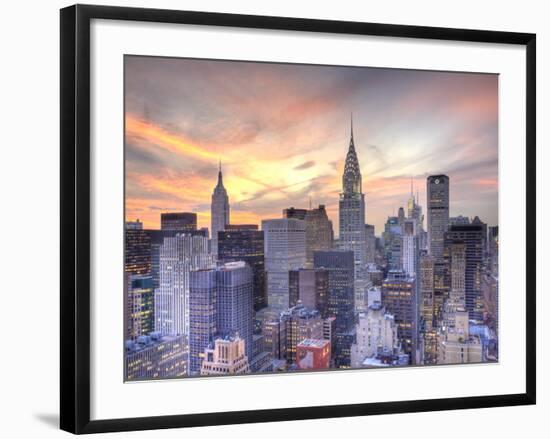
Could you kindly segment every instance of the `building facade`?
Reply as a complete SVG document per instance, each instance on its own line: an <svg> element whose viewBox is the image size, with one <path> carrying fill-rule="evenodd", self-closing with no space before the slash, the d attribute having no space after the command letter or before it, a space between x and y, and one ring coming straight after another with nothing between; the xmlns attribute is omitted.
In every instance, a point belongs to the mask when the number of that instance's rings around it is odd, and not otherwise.
<svg viewBox="0 0 550 439"><path fill-rule="evenodd" d="M239 337L225 337L215 339L212 346L205 347L204 358L201 365L200 375L204 376L223 375L231 375L246 374L251 372L247 355L245 349L245 341Z"/></svg>
<svg viewBox="0 0 550 439"><path fill-rule="evenodd" d="M397 328L397 335L403 351L410 356L413 365L416 363L418 316L418 307L416 299L416 292L415 279L402 271L390 271L382 286L382 303L388 313L393 314Z"/></svg>
<svg viewBox="0 0 550 439"><path fill-rule="evenodd" d="M154 332L154 292L152 275L129 275L128 280L128 287L126 319L125 318L126 327L125 340L135 340L143 335L147 335Z"/></svg>
<svg viewBox="0 0 550 439"><path fill-rule="evenodd" d="M328 300L329 274L327 270L321 269L301 269L289 271L289 303L291 307L296 306L299 300L307 309L318 310L322 317L328 317Z"/></svg>
<svg viewBox="0 0 550 439"><path fill-rule="evenodd" d="M427 178L427 212L428 216L427 220L429 253L438 261L443 260L444 242L444 235L447 230L449 222L449 201L450 181L448 176L444 175L432 175Z"/></svg>
<svg viewBox="0 0 550 439"><path fill-rule="evenodd" d="M450 225L448 231L445 235L445 243L448 253L453 245L459 243L463 243L465 247L465 295L466 309L469 313L470 318L480 322L483 320L483 301L482 286L483 266L486 226L478 220L468 225ZM449 261L447 261L447 268L449 271ZM449 276L447 276L447 282L449 282Z"/></svg>
<svg viewBox="0 0 550 439"><path fill-rule="evenodd" d="M248 357L252 358L253 308L253 279L252 268L242 261L227 263L213 268L194 271L190 273L190 283L189 306L190 310L189 321L190 373L195 374L200 372L205 349L217 337L229 337L238 336L243 340L245 351Z"/></svg>
<svg viewBox="0 0 550 439"><path fill-rule="evenodd" d="M171 212L169 213L161 213L161 230L171 230L179 232L188 232L197 230L197 214L189 212Z"/></svg>
<svg viewBox="0 0 550 439"><path fill-rule="evenodd" d="M333 232L332 223L329 219L324 205L320 205L315 209L308 209L304 218L306 225L306 266L310 268L313 266L313 253L316 251L333 249Z"/></svg>
<svg viewBox="0 0 550 439"><path fill-rule="evenodd" d="M296 362L298 369L306 369L319 370L330 368L331 350L330 342L328 340L318 339L304 339L297 345L296 352L297 361Z"/></svg>
<svg viewBox="0 0 550 439"><path fill-rule="evenodd" d="M158 333L153 333L147 336L140 336L134 341L127 341L125 347L125 380L129 381L162 378L181 377L187 375L188 371L188 346L186 336L182 335L178 336L163 336Z"/></svg>
<svg viewBox="0 0 550 439"><path fill-rule="evenodd" d="M262 221L262 229L264 233L264 249L268 305L275 310L283 311L289 308L289 271L304 268L306 261L306 242L305 221L293 218L285 218L281 219L270 219Z"/></svg>
<svg viewBox="0 0 550 439"><path fill-rule="evenodd" d="M351 348L351 368L361 368L366 358L373 357L379 353L397 353L399 350L399 345L397 333L397 327L395 323L394 316L388 313L381 304L374 304L369 307L367 312L359 314L358 321L356 328L356 341Z"/></svg>
<svg viewBox="0 0 550 439"><path fill-rule="evenodd" d="M228 262L244 261L252 268L253 276L254 310L257 311L267 306L268 302L265 269L264 244L264 232L256 229L248 228L244 225L239 228L230 227L224 231L218 232L218 260L223 263Z"/></svg>
<svg viewBox="0 0 550 439"><path fill-rule="evenodd" d="M155 291L155 331L165 334L179 335L188 334L189 314L189 275L192 270L210 268L213 264L213 259L208 250L208 240L202 236L178 233L174 236L165 238L159 252L159 286Z"/></svg>

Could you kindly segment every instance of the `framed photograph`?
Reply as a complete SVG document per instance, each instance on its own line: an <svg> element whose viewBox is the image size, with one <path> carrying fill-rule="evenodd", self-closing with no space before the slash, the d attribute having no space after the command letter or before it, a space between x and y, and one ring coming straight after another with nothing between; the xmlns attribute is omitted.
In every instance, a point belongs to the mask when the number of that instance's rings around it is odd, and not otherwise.
<svg viewBox="0 0 550 439"><path fill-rule="evenodd" d="M61 10L61 428L74 433L87 433L535 404L535 34L165 10L76 5Z"/></svg>

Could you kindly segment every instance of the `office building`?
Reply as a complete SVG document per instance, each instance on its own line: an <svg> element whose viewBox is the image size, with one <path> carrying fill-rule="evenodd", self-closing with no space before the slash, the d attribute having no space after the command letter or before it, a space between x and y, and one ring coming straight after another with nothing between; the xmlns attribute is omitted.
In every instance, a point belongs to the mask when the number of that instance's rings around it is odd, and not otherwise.
<svg viewBox="0 0 550 439"><path fill-rule="evenodd" d="M313 265L313 254L315 251L328 250L332 249L333 245L333 234L332 223L328 218L324 204L315 209L308 209L305 216L306 236L306 266L310 269Z"/></svg>
<svg viewBox="0 0 550 439"><path fill-rule="evenodd" d="M477 363L482 361L482 344L479 335L470 335L469 325L468 312L457 312L455 315L455 323L452 328L447 328L440 336L439 352L438 359L438 364L452 364Z"/></svg>
<svg viewBox="0 0 550 439"><path fill-rule="evenodd" d="M244 261L252 268L253 276L254 310L257 311L267 306L268 302L265 269L264 246L264 232L252 228L247 228L246 224L238 227L234 226L227 226L225 231L218 232L218 260L223 263L228 262Z"/></svg>
<svg viewBox="0 0 550 439"><path fill-rule="evenodd" d="M455 320L455 313L458 311L465 311L466 300L465 293L466 285L465 281L466 273L466 246L462 241L456 242L446 243L446 256L448 260L450 283L449 296L445 302L444 325L448 327L453 325Z"/></svg>
<svg viewBox="0 0 550 439"><path fill-rule="evenodd" d="M411 357L414 365L416 361L418 308L416 298L416 290L415 279L402 271L390 271L387 276L382 285L382 304L385 308L387 312L393 315L397 328L397 335L402 347L403 351Z"/></svg>
<svg viewBox="0 0 550 439"><path fill-rule="evenodd" d="M178 336L164 336L155 332L146 336L144 335L139 337L134 341L130 340L126 341L124 365L125 369L125 378L128 381L141 380L160 378L182 377L188 374L187 364L188 352L188 346L186 336L182 335Z"/></svg>
<svg viewBox="0 0 550 439"><path fill-rule="evenodd" d="M403 271L413 277L417 277L418 265L419 242L417 232L417 225L415 220L406 219L403 223L402 244L401 248L402 266Z"/></svg>
<svg viewBox="0 0 550 439"><path fill-rule="evenodd" d="M264 233L264 246L265 264L268 304L272 308L281 311L288 309L290 304L289 297L289 271L304 268L306 261L306 244L305 221L293 218L284 218L282 219L270 219L262 221L262 229Z"/></svg>
<svg viewBox="0 0 550 439"><path fill-rule="evenodd" d="M252 288L253 280L252 269L243 261L227 263L213 268L194 271L190 273L189 318L190 372L194 374L200 372L205 348L217 337L232 337L238 335L244 342L244 347L247 357L252 358L253 310L253 293Z"/></svg>
<svg viewBox="0 0 550 439"><path fill-rule="evenodd" d="M135 340L143 335L147 335L154 332L154 296L153 281L151 275L129 275L128 280L128 289L125 319L126 328L125 335L125 340Z"/></svg>
<svg viewBox="0 0 550 439"><path fill-rule="evenodd" d="M289 365L296 363L296 348L297 344L304 340L309 338L316 339L322 339L324 326L322 317L318 311L309 309L299 304L281 313L280 320L285 323L286 345L286 359Z"/></svg>
<svg viewBox="0 0 550 439"><path fill-rule="evenodd" d="M342 333L348 332L353 328L354 320L354 257L352 251L330 250L332 251L319 251L314 253L314 268L328 271L328 316L332 316L336 317L336 331Z"/></svg>
<svg viewBox="0 0 550 439"><path fill-rule="evenodd" d="M309 338L301 341L296 348L296 355L297 359L296 362L298 369L327 369L330 367L331 353L331 346L329 340L317 339L309 339Z"/></svg>
<svg viewBox="0 0 550 439"><path fill-rule="evenodd" d="M450 184L449 177L445 175L432 175L427 178L427 212L428 216L427 220L429 253L439 262L443 259L444 243L444 235L447 230L449 222L449 190Z"/></svg>
<svg viewBox="0 0 550 439"><path fill-rule="evenodd" d="M155 330L163 334L171 334L175 335L188 334L189 314L189 281L190 271L209 268L213 265L213 260L208 250L208 240L204 236L177 233L174 237L165 237L159 252L159 286L155 291Z"/></svg>
<svg viewBox="0 0 550 439"><path fill-rule="evenodd" d="M321 269L300 269L289 271L289 301L290 307L296 306L299 300L307 309L318 310L323 318L328 316L328 298L329 276L328 271Z"/></svg>
<svg viewBox="0 0 550 439"><path fill-rule="evenodd" d="M216 338L212 344L204 349L204 359L201 364L200 375L204 376L221 375L228 375L247 374L251 371L245 349L245 341L236 335L235 337L230 337Z"/></svg>
<svg viewBox="0 0 550 439"><path fill-rule="evenodd" d="M125 229L125 255L125 273L128 275L142 275L149 274L151 269L150 239L147 234L143 229L143 224L138 219L134 222L126 222Z"/></svg>
<svg viewBox="0 0 550 439"><path fill-rule="evenodd" d="M171 212L169 213L161 213L161 230L170 230L179 232L183 233L197 230L197 214L188 212Z"/></svg>
<svg viewBox="0 0 550 439"><path fill-rule="evenodd" d="M367 312L359 314L358 321L356 325L356 341L351 348L351 368L361 368L364 361L367 357L372 357L379 353L397 353L399 350L399 342L397 334L397 327L393 315L387 313L383 306L379 303L370 306Z"/></svg>
<svg viewBox="0 0 550 439"><path fill-rule="evenodd" d="M483 262L485 243L486 226L477 217L470 225L451 225L445 235L445 244L449 250L451 245L457 243L463 243L465 246L465 291L466 309L469 313L469 318L481 322L483 319L483 305L482 288Z"/></svg>
<svg viewBox="0 0 550 439"><path fill-rule="evenodd" d="M375 263L376 250L376 246L375 225L365 224L366 252L366 263L371 264Z"/></svg>

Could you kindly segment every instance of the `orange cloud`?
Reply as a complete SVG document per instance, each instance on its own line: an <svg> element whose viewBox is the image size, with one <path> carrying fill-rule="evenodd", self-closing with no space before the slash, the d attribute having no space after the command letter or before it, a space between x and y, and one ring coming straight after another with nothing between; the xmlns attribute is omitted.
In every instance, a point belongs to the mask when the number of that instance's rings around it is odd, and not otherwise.
<svg viewBox="0 0 550 439"><path fill-rule="evenodd" d="M125 129L127 137L137 137L168 151L173 153L186 155L205 160L212 160L217 161L219 158L219 154L207 150L198 146L182 136L178 134L172 133L156 125L138 118L128 113L125 120Z"/></svg>

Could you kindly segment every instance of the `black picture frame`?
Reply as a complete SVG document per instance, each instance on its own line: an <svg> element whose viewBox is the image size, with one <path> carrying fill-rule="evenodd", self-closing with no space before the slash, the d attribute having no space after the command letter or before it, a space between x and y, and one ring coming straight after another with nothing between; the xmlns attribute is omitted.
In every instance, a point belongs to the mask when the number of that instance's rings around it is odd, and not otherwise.
<svg viewBox="0 0 550 439"><path fill-rule="evenodd" d="M184 11L102 6L75 5L60 10L60 64L61 198L60 247L61 251L60 294L61 327L60 372L60 428L76 434L153 429L340 417L535 404L536 398L536 203L535 170L536 150L536 34L353 22ZM526 393L503 395L308 407L216 413L189 414L121 419L90 420L90 413L90 141L90 23L92 19L123 20L296 31L477 42L521 45L526 47L526 160L527 164L526 253Z"/></svg>

